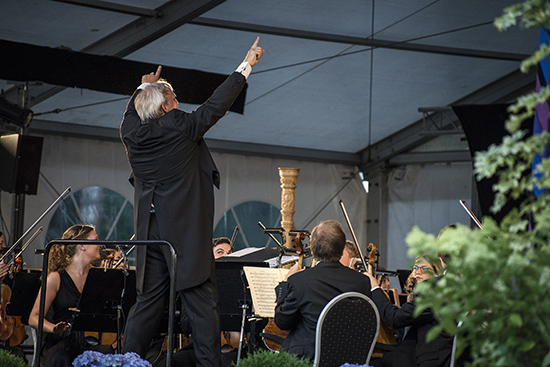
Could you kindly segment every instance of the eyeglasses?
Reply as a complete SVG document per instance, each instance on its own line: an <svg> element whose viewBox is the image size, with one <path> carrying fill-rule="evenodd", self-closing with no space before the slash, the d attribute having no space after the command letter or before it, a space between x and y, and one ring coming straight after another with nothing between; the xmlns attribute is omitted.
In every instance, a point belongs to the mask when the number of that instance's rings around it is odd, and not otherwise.
<svg viewBox="0 0 550 367"><path fill-rule="evenodd" d="M427 266L422 266L420 267L416 265L412 268L413 271L417 271L421 273L425 273L427 271L433 271L433 269L432 268Z"/></svg>

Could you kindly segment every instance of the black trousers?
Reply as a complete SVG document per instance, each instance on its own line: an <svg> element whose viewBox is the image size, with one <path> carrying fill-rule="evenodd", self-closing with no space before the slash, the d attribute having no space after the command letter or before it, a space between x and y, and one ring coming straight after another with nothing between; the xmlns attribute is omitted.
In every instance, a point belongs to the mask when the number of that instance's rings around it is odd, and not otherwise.
<svg viewBox="0 0 550 367"><path fill-rule="evenodd" d="M167 246L161 246L147 245L146 269L137 269L137 271L145 271L143 289L137 292L137 301L131 309L129 314L124 333L123 346L123 353L133 351L144 357L147 352L153 336L157 331L169 298L169 287L170 283L169 266L171 259L170 251ZM220 367L220 331L218 297L214 268L212 268L211 275L205 282L197 286L179 291L180 298L189 318L197 362L196 366L215 367ZM151 215L149 239L159 240L158 230L156 225L155 216Z"/></svg>

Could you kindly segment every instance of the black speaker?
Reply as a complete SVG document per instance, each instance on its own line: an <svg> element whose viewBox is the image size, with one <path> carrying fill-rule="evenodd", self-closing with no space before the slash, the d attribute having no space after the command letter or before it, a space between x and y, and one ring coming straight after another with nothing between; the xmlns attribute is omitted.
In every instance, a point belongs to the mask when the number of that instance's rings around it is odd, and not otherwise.
<svg viewBox="0 0 550 367"><path fill-rule="evenodd" d="M6 135L0 136L0 190L18 194L37 195L37 190L43 143L43 138L39 137L15 134Z"/></svg>

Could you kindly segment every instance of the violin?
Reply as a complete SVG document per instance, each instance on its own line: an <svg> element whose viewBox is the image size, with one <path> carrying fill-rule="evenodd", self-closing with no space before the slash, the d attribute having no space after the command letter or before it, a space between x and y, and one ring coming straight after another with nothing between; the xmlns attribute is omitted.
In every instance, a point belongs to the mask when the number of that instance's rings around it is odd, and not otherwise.
<svg viewBox="0 0 550 367"><path fill-rule="evenodd" d="M14 259L14 267L13 272L15 272L16 273L21 271L23 267L23 260L22 256L19 256Z"/></svg>
<svg viewBox="0 0 550 367"><path fill-rule="evenodd" d="M379 253L376 248L376 245L373 243L369 243L369 245L366 250L370 252L369 253L367 263L367 270L371 275L375 276L376 270L378 265Z"/></svg>
<svg viewBox="0 0 550 367"><path fill-rule="evenodd" d="M365 259L363 256L353 229L343 202L339 199L339 203L348 226L352 235L353 241L355 245L356 249L360 256L361 260L365 266L365 268L371 275L375 276L378 259L379 255L377 251L376 247L374 243L370 243L367 249L369 252L367 264L365 264ZM393 331L381 320L377 342L378 343L389 345L393 345L397 344ZM381 356L378 353L377 356Z"/></svg>
<svg viewBox="0 0 550 367"><path fill-rule="evenodd" d="M26 334L25 325L22 321L22 316L11 316L7 315L7 305L9 304L11 297L11 289L7 284L1 283L1 290L0 313L0 340L6 340L6 345L11 346L17 346L27 339L28 335ZM39 227L38 229L25 244L21 247L19 252L15 256L11 253L16 250L19 243L30 231L35 226L33 225L18 241L9 248L3 249L1 256L0 261L5 261L11 254L11 261L6 263L10 266L10 277L13 277L13 273L19 273L23 268L24 262L22 256L23 253L39 234L43 231L43 227ZM10 335L5 339L1 337L8 334ZM11 334L9 331L11 328Z"/></svg>
<svg viewBox="0 0 550 367"><path fill-rule="evenodd" d="M377 344L378 343L389 345L393 345L397 343L393 330L391 329L381 320L380 324L379 333L377 340ZM369 243L368 249L369 253L367 260L367 267L368 271L372 276L376 276L376 270L378 266L379 254L374 243ZM386 291L383 290L387 297L390 298Z"/></svg>

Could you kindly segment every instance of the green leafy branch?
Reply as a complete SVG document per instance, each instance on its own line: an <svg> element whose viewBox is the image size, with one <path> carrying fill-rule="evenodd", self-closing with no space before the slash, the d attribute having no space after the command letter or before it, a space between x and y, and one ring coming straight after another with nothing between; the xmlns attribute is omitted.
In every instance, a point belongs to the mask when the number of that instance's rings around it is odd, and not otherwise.
<svg viewBox="0 0 550 367"><path fill-rule="evenodd" d="M458 336L458 353L462 352L467 345L471 348L472 366L550 366L550 255L550 190L535 199L533 193L535 185L542 189L550 189L550 159L543 159L533 175L531 168L534 157L550 145L550 133L531 136L521 129L522 124L533 117L536 106L550 100L550 89L544 86L539 93L530 93L521 97L509 109L510 115L505 128L511 133L498 145L493 145L475 157L474 172L478 180L498 177L493 187L495 198L491 211L498 213L512 198L520 203L509 212L499 224L487 216L483 221L483 229L471 229L462 225L446 230L439 239L414 227L407 238L410 256L429 254L445 254L450 256L445 276L420 283L417 287L416 312L431 308L440 321L440 325L431 330L428 336L430 341L443 331ZM501 17L495 20L495 26L501 31L513 26L550 29L550 1L528 0L522 3L505 8ZM521 70L526 72L550 54L550 47L544 45L522 63Z"/></svg>

